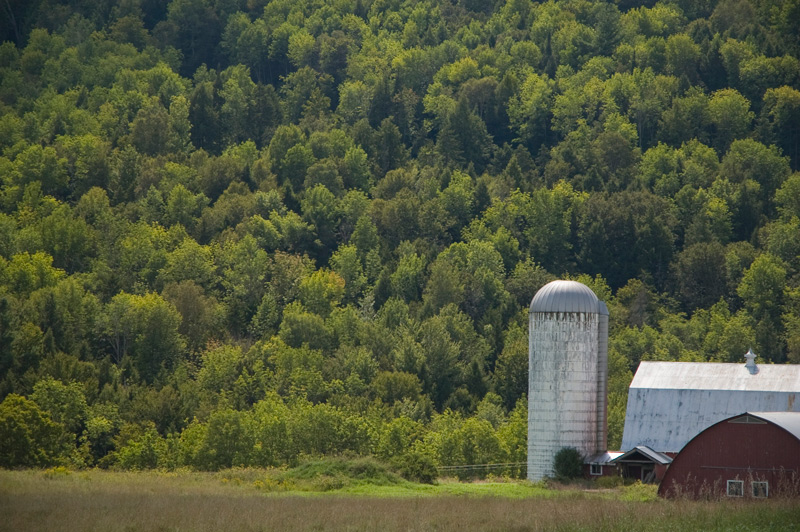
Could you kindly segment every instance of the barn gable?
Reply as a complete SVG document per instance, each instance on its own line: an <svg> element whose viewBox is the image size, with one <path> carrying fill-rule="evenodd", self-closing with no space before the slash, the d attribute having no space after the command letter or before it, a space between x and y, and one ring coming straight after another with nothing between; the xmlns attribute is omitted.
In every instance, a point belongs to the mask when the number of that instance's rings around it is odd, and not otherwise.
<svg viewBox="0 0 800 532"><path fill-rule="evenodd" d="M659 495L668 497L679 496L702 497L769 497L776 494L787 496L798 496L800 490L800 412L750 412L724 419L703 430L689 442L674 459L659 487Z"/></svg>
<svg viewBox="0 0 800 532"><path fill-rule="evenodd" d="M641 362L630 386L622 444L623 450L642 445L661 452L678 452L695 436L710 425L743 412L800 412L800 365L754 365L751 360L747 365L726 363L652 362Z"/></svg>
<svg viewBox="0 0 800 532"><path fill-rule="evenodd" d="M644 482L649 482L658 481L662 478L667 468L672 461L672 458L662 453L660 453L646 446L637 446L614 459L613 462L621 471L623 477L639 479Z"/></svg>

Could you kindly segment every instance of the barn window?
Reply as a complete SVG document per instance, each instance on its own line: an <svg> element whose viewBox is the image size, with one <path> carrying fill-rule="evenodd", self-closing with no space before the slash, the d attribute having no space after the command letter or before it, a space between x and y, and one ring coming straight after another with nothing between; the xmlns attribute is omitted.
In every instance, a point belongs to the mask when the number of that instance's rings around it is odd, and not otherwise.
<svg viewBox="0 0 800 532"><path fill-rule="evenodd" d="M755 481L751 483L753 497L760 498L768 498L768 481Z"/></svg>
<svg viewBox="0 0 800 532"><path fill-rule="evenodd" d="M740 424L765 424L767 423L763 420L747 414L728 421L729 423Z"/></svg>
<svg viewBox="0 0 800 532"><path fill-rule="evenodd" d="M744 493L742 480L727 480L727 495L730 497L743 497Z"/></svg>
<svg viewBox="0 0 800 532"><path fill-rule="evenodd" d="M590 464L590 474L595 476L599 476L603 474L603 466L600 464Z"/></svg>

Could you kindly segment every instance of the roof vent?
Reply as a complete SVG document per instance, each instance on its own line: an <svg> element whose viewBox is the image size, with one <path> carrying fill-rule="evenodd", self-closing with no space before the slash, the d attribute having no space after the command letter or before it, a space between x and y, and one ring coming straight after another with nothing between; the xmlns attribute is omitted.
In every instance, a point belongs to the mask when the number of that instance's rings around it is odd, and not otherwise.
<svg viewBox="0 0 800 532"><path fill-rule="evenodd" d="M752 375L758 373L758 368L754 361L756 356L750 348L745 355L747 361L745 366Z"/></svg>

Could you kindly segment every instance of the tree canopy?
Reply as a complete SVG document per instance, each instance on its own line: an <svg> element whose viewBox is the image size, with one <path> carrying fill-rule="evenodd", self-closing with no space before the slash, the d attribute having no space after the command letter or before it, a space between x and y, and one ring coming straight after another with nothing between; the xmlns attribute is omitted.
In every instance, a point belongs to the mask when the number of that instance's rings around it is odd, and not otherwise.
<svg viewBox="0 0 800 532"><path fill-rule="evenodd" d="M739 361L749 346L767 363L800 362L800 44L797 1L733 0L643 2L410 0L134 1L30 0L4 2L0 26L0 419L4 466L194 467L201 469L292 464L304 456L348 452L374 455L428 475L431 465L522 462L526 452L527 304L539 288L555 278L574 278L590 286L610 308L609 446L619 446L628 384L640 360Z"/></svg>

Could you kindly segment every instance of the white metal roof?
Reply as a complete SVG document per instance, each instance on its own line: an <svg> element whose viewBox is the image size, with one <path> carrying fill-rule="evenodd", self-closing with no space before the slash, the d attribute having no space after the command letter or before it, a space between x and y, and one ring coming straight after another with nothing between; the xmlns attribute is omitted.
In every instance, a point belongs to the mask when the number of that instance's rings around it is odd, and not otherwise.
<svg viewBox="0 0 800 532"><path fill-rule="evenodd" d="M549 283L540 289L533 298L530 307L530 312L564 312L609 314L605 304L600 305L598 298L591 289L579 282L568 280L557 280Z"/></svg>
<svg viewBox="0 0 800 532"><path fill-rule="evenodd" d="M734 363L655 362L654 362L642 361L629 388L689 389L747 391L800 392L800 365L757 364L757 373L751 374L744 364Z"/></svg>
<svg viewBox="0 0 800 532"><path fill-rule="evenodd" d="M659 452L677 452L696 435L713 424L744 412L800 412L800 365L758 365L754 374L743 364L664 362L642 362L630 386L622 444L623 449L631 449L639 445L645 445Z"/></svg>
<svg viewBox="0 0 800 532"><path fill-rule="evenodd" d="M638 455L643 456L649 460L664 465L672 463L672 458L664 454L654 450L644 445L640 445L614 458L614 461L618 463L626 461L626 459L632 461L631 457Z"/></svg>
<svg viewBox="0 0 800 532"><path fill-rule="evenodd" d="M796 437L800 441L800 412L749 412L749 414L763 419L779 426Z"/></svg>

